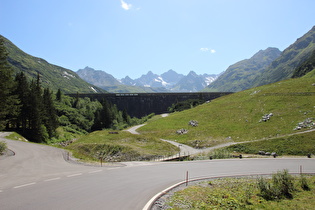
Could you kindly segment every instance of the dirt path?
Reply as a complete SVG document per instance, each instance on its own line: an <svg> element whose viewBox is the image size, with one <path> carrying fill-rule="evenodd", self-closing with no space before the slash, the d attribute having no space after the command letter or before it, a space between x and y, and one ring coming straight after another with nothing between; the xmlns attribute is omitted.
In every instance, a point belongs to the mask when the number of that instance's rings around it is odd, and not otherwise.
<svg viewBox="0 0 315 210"><path fill-rule="evenodd" d="M142 125L138 125L130 128L124 131L130 132L132 134L139 135L140 133L136 131L137 129L145 125L146 124L140 124Z"/></svg>
<svg viewBox="0 0 315 210"><path fill-rule="evenodd" d="M196 149L187 145L181 144L177 142L169 140L161 139L161 140L172 144L180 148L180 153L182 156L189 155L193 155L201 153L207 153L215 149L221 148L236 144L240 144L249 142L249 141L243 142L230 142L222 144L217 145L215 146L202 149ZM133 134L139 135L140 133L136 131L139 128L145 125L146 124L140 124L142 125L134 126L125 131L127 131ZM276 138L290 136L306 133L310 132L315 131L315 129L310 129L312 130L309 130L298 132L292 134L288 134L276 137L273 137ZM262 139L251 141L250 142L263 141L273 139L273 138L264 138L266 139ZM165 114L161 116L163 117L167 117L168 115L169 114Z"/></svg>
<svg viewBox="0 0 315 210"><path fill-rule="evenodd" d="M174 141L162 139L161 140L172 144L180 148L180 154L183 156L188 155L192 155L200 153L208 152L215 149L228 146L233 144L237 144L235 142L231 142L218 145L215 145L217 146L201 149L196 149L187 145L183 144ZM126 131L136 135L140 135L140 133L136 131L139 128L145 125L146 124L142 124L130 128L124 131Z"/></svg>

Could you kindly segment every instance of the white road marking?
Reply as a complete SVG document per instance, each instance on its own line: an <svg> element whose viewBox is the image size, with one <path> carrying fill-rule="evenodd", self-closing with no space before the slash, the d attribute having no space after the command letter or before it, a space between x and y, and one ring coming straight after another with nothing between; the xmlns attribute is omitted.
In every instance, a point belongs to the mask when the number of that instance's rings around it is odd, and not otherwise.
<svg viewBox="0 0 315 210"><path fill-rule="evenodd" d="M26 184L22 185L16 186L13 188L15 189L28 186L36 184L37 183L33 182L31 183Z"/></svg>
<svg viewBox="0 0 315 210"><path fill-rule="evenodd" d="M45 180L46 182L51 181L58 180L62 177L55 177L57 178L53 178Z"/></svg>
<svg viewBox="0 0 315 210"><path fill-rule="evenodd" d="M69 175L66 177L71 177L78 176L82 175L82 173L78 173L76 174Z"/></svg>
<svg viewBox="0 0 315 210"><path fill-rule="evenodd" d="M106 170L113 170L120 169L118 167L116 168L109 168Z"/></svg>
<svg viewBox="0 0 315 210"><path fill-rule="evenodd" d="M91 171L89 172L90 174L95 173L101 172L103 170L97 170L95 171Z"/></svg>

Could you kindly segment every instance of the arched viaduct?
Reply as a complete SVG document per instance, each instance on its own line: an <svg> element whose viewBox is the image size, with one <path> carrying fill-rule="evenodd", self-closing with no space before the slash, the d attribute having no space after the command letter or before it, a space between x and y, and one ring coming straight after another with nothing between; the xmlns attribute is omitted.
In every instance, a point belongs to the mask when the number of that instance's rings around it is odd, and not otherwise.
<svg viewBox="0 0 315 210"><path fill-rule="evenodd" d="M159 114L165 113L172 104L190 99L202 99L206 101L209 101L222 96L227 95L232 93L230 92L190 92L188 93L106 93L84 94L66 94L72 97L78 97L82 98L87 97L93 100L100 100L98 101L106 100L111 103L117 105L118 109L123 110L125 109L130 116L139 118L152 113Z"/></svg>

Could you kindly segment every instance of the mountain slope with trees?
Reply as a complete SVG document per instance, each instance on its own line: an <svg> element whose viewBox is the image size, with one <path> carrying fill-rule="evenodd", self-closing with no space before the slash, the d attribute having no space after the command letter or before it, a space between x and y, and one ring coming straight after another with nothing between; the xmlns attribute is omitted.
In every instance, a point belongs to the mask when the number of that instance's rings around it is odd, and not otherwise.
<svg viewBox="0 0 315 210"><path fill-rule="evenodd" d="M24 73L28 80L36 79L37 75L40 74L40 77L43 87L48 88L48 86L51 90L56 91L60 89L65 93L73 93L78 92L82 93L86 93L107 92L102 89L88 83L83 80L74 72L68 69L48 63L46 60L32 56L26 53L21 50L10 41L4 37L0 35L0 39L4 40L4 45L8 54L8 61L12 68L15 74L22 72Z"/></svg>
<svg viewBox="0 0 315 210"><path fill-rule="evenodd" d="M18 106L16 106L19 102L16 95L12 94L15 88L13 77L13 70L11 69L7 59L8 54L5 47L5 43L3 39L0 37L0 108L0 130L4 129L9 120L10 116L16 116L18 111Z"/></svg>

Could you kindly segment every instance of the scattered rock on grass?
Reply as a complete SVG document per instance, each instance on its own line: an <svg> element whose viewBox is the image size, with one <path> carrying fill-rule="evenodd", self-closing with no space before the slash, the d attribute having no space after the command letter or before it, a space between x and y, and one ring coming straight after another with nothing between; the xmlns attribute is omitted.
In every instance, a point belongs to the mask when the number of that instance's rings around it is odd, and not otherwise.
<svg viewBox="0 0 315 210"><path fill-rule="evenodd" d="M261 118L259 122L267 122L269 119L270 121L270 119L273 115L273 113L268 113L270 114L264 114L266 115L262 116L262 120Z"/></svg>
<svg viewBox="0 0 315 210"><path fill-rule="evenodd" d="M300 130L304 128L309 128L311 129L315 127L315 123L313 122L314 118L308 118L302 122L298 123L298 125L293 129L296 130Z"/></svg>
<svg viewBox="0 0 315 210"><path fill-rule="evenodd" d="M183 128L178 130L177 129L176 133L181 135L184 134L188 133L188 130Z"/></svg>
<svg viewBox="0 0 315 210"><path fill-rule="evenodd" d="M198 125L198 121L194 120L190 120L192 121L189 121L188 125L190 125L194 127L197 127Z"/></svg>

